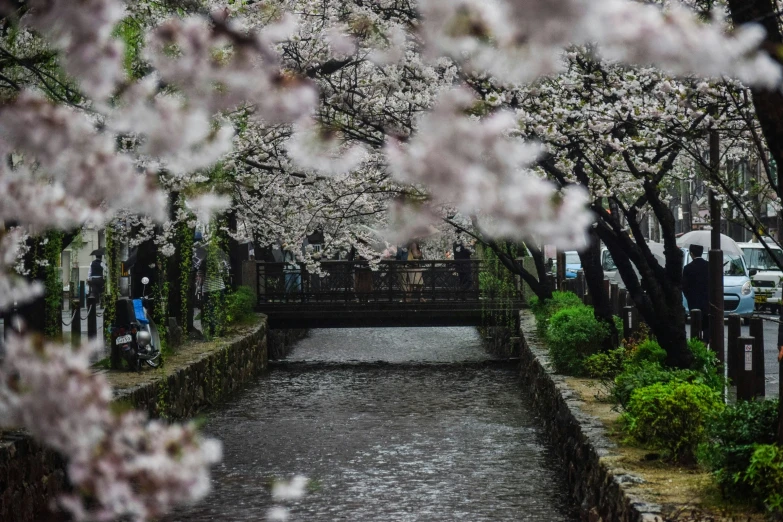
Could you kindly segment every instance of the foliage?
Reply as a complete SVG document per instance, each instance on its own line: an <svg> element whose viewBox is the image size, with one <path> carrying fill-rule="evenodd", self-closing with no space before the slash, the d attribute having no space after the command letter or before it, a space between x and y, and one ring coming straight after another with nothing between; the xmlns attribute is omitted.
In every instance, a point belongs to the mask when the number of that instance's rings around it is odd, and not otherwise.
<svg viewBox="0 0 783 522"><path fill-rule="evenodd" d="M773 400L763 401L741 401L728 407L717 415L707 421L707 442L700 446L698 453L699 462L713 472L724 496L737 500L747 499L752 493L752 487L743 476L750 463L756 444L770 444L775 442L778 417L778 400Z"/></svg>
<svg viewBox="0 0 783 522"><path fill-rule="evenodd" d="M610 334L609 328L603 323L597 320L591 307L583 306L565 308L552 315L546 331L546 339L554 367L556 371L570 375L585 375L585 370L583 363L585 358L600 351L604 341Z"/></svg>
<svg viewBox="0 0 783 522"><path fill-rule="evenodd" d="M227 294L225 298L226 320L227 324L233 324L241 322L253 317L256 298L251 288L246 286L239 286L233 291Z"/></svg>
<svg viewBox="0 0 783 522"><path fill-rule="evenodd" d="M693 340L688 343L689 348L694 351L694 362L692 367L688 369L678 369L668 368L663 365L667 354L656 341L647 340L638 344L625 361L623 369L615 378L611 393L614 399L622 408L626 408L634 390L657 383L668 383L674 381L703 384L718 392L722 392L725 380L719 371L716 357L701 341Z"/></svg>
<svg viewBox="0 0 783 522"><path fill-rule="evenodd" d="M537 321L537 327L541 333L546 332L549 319L555 314L561 310L568 308L572 308L584 306L582 302L575 293L563 291L554 291L551 299L542 302L537 296L532 297L530 301L530 309L535 316Z"/></svg>
<svg viewBox="0 0 783 522"><path fill-rule="evenodd" d="M45 296L45 333L49 339L61 340L62 336L62 282L58 268L60 264L62 248L62 232L54 230L47 233L43 242L43 261Z"/></svg>
<svg viewBox="0 0 783 522"><path fill-rule="evenodd" d="M514 300L518 298L518 291L516 285L516 277L502 265L498 257L492 249L479 247L478 252L483 262L482 269L479 274L479 287L482 292L493 296L492 302L495 306L491 311L483 310L482 315L482 321L486 327L502 327L513 329L516 324L516 310L512 305ZM509 243L510 254L516 258L517 250L515 245Z"/></svg>
<svg viewBox="0 0 783 522"><path fill-rule="evenodd" d="M694 384L675 380L668 383L656 383L633 391L624 416L626 432L635 439L665 452L667 457L675 461L688 463L694 461L694 453L698 446L706 437L706 423L708 418L715 413L720 412L724 406L719 393L704 384Z"/></svg>
<svg viewBox="0 0 783 522"><path fill-rule="evenodd" d="M601 380L603 382L608 382L612 380L623 371L625 364L627 355L625 347L621 347L605 352L596 353L585 358L583 364L587 376Z"/></svg>
<svg viewBox="0 0 783 522"><path fill-rule="evenodd" d="M655 340L647 339L639 344L634 350L630 352L629 363L636 364L646 361L662 364L666 358L666 352Z"/></svg>
<svg viewBox="0 0 783 522"><path fill-rule="evenodd" d="M768 512L777 517L783 516L783 448L777 445L769 444L763 444L756 446L750 459L750 464L747 469L742 475L742 480L746 482L752 489L754 500L763 504Z"/></svg>

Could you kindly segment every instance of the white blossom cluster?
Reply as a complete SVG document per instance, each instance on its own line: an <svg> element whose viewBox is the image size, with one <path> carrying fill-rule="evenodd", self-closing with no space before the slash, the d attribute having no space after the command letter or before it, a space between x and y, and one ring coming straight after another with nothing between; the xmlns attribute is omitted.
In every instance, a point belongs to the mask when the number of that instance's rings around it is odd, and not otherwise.
<svg viewBox="0 0 783 522"><path fill-rule="evenodd" d="M68 457L68 475L76 493L60 497L59 502L77 520L147 520L165 513L175 505L195 501L204 497L210 489L208 467L221 459L220 442L198 436L194 425L168 425L159 421L148 421L145 414L132 411L116 414L111 410L112 388L101 374L92 373L89 362L90 354L97 347L86 344L74 349L46 342L38 337L11 335L6 344L6 354L0 370L0 425L7 427L23 426L37 438Z"/></svg>
<svg viewBox="0 0 783 522"><path fill-rule="evenodd" d="M446 91L431 113L425 114L419 123L416 136L405 146L392 143L387 151L391 167L402 182L425 184L434 199L452 205L465 214L480 212L493 217L491 234L503 237L531 237L564 247L585 243L583 232L592 219L585 207L587 200L586 193L575 187L558 195L555 186L533 174L530 168L539 156L540 147L509 135L516 125L516 119L511 113L499 112L483 119L467 117L465 112L475 100L466 90Z"/></svg>

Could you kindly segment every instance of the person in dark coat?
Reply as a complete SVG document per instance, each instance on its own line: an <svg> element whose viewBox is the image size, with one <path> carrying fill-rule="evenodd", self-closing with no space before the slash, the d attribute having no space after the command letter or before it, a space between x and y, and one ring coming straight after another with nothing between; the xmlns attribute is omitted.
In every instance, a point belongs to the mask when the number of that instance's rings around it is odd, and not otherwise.
<svg viewBox="0 0 783 522"><path fill-rule="evenodd" d="M96 306L100 307L102 304L102 299L105 283L105 277L103 264L101 255L96 255L94 260L90 263L88 273L88 279L90 296L94 297L96 300Z"/></svg>
<svg viewBox="0 0 783 522"><path fill-rule="evenodd" d="M704 250L703 246L693 244L689 246L689 251L692 261L683 268L683 293L687 301L689 310L698 309L702 311L702 339L705 343L709 343L709 297L708 293L709 285L709 263L702 256Z"/></svg>
<svg viewBox="0 0 783 522"><path fill-rule="evenodd" d="M465 291L472 289L473 284L472 271L472 267L470 261L472 254L472 252L468 246L462 241L453 243L453 257L456 262L456 270L458 275L460 290Z"/></svg>

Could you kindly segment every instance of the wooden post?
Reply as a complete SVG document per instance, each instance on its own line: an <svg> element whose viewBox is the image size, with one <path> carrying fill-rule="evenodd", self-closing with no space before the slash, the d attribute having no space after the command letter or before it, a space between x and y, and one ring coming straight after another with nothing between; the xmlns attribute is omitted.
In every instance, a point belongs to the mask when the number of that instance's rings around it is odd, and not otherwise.
<svg viewBox="0 0 783 522"><path fill-rule="evenodd" d="M565 290L566 275L565 268L565 258L566 260L565 252L558 250L557 253L557 286L558 290L563 291Z"/></svg>
<svg viewBox="0 0 783 522"><path fill-rule="evenodd" d="M610 288L610 298L612 313L615 315L619 315L620 311L619 292L619 285L616 283L611 283Z"/></svg>
<svg viewBox="0 0 783 522"><path fill-rule="evenodd" d="M93 296L89 296L87 299L88 308L87 329L88 339L92 340L97 338L97 299Z"/></svg>
<svg viewBox="0 0 783 522"><path fill-rule="evenodd" d="M741 319L739 315L735 314L730 314L728 318L728 330L727 353L727 364L728 376L731 381L735 382L737 378L737 370L739 362L737 353L738 339L741 335Z"/></svg>
<svg viewBox="0 0 783 522"><path fill-rule="evenodd" d="M741 355L741 365L737 370L737 400L753 400L755 393L755 383L754 385L755 373L753 367L753 359L754 341L753 337L743 336L738 339L739 351Z"/></svg>
<svg viewBox="0 0 783 522"><path fill-rule="evenodd" d="M765 397L765 378L764 355L764 340L763 319L753 317L750 322L749 335L754 338L753 358L754 378L755 387L754 392L756 397Z"/></svg>
<svg viewBox="0 0 783 522"><path fill-rule="evenodd" d="M586 295L585 288L585 279L584 270L581 269L577 271L576 284L577 290L577 294L584 302L585 293Z"/></svg>
<svg viewBox="0 0 783 522"><path fill-rule="evenodd" d="M702 311L699 309L690 310L690 314L691 322L690 320L691 328L690 335L691 339L702 339Z"/></svg>

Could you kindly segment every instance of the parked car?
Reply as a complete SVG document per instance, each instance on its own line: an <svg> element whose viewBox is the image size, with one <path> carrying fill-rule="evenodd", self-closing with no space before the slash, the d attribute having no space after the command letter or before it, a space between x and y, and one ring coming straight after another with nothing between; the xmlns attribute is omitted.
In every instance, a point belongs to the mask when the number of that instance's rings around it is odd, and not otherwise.
<svg viewBox="0 0 783 522"><path fill-rule="evenodd" d="M724 251L724 264L723 268L724 278L724 312L726 316L735 313L745 318L749 318L753 314L755 306L754 299L755 295L741 251L738 246L735 251L728 252ZM602 248L601 255L602 265L605 277L609 278L611 282L615 282L624 287L623 282L607 248ZM663 251L663 244L655 242L648 242L648 246L658 262L663 266L665 262ZM692 260L690 255L685 247L681 247L683 254L683 267ZM683 295L683 304L687 314L689 312L687 301ZM705 251L703 258L707 258L709 254Z"/></svg>
<svg viewBox="0 0 783 522"><path fill-rule="evenodd" d="M578 270L582 269L581 260L577 251L565 251L565 275L567 279L576 278Z"/></svg>
<svg viewBox="0 0 783 522"><path fill-rule="evenodd" d="M742 250L745 262L748 268L755 294L756 309L768 308L772 313L778 314L781 301L781 287L783 279L783 274L773 258L760 242L753 243L737 243ZM783 260L783 250L771 241L767 243L775 256L778 260Z"/></svg>

